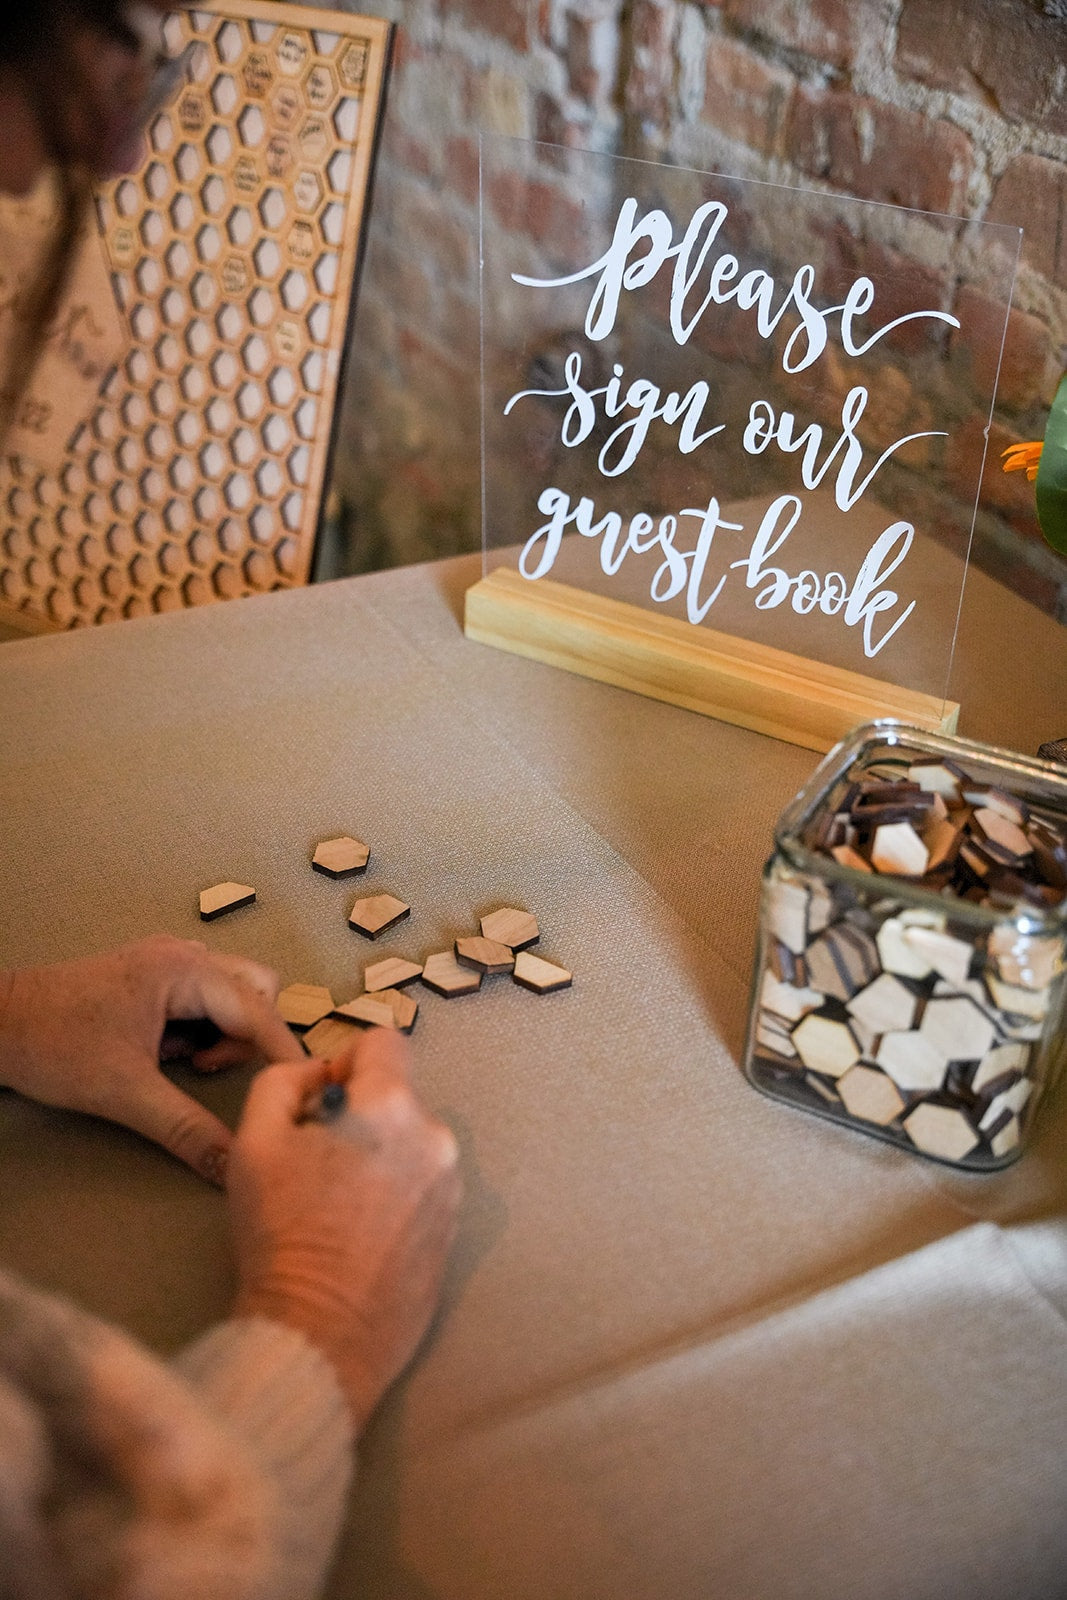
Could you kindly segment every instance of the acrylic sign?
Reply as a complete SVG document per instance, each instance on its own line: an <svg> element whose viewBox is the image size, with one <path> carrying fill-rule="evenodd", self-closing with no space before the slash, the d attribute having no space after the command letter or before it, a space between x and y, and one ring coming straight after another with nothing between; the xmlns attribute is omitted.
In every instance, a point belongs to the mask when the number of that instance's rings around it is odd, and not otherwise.
<svg viewBox="0 0 1067 1600"><path fill-rule="evenodd" d="M490 137L482 143L483 488L486 570L508 564L532 584L547 578L901 685L935 696L945 694L1020 230L754 182Z"/></svg>

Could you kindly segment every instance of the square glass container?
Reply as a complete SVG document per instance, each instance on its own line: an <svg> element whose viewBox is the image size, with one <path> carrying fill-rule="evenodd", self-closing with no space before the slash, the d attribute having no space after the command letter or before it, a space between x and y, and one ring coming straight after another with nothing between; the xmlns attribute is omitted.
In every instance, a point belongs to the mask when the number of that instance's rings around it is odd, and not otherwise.
<svg viewBox="0 0 1067 1600"><path fill-rule="evenodd" d="M773 1097L940 1161L979 1172L1000 1169L1021 1155L1040 1104L1054 1087L1063 1065L1067 950L1067 769L963 739L932 734L887 719L860 727L831 751L780 817L763 881L759 938L744 1067L750 1082ZM885 804L871 786L910 778L922 795L925 836L931 840L942 821L958 831L949 865L936 869L936 846L924 870L910 826L884 835L878 865L851 848L852 820L867 802ZM880 814L899 822L891 806Z"/></svg>

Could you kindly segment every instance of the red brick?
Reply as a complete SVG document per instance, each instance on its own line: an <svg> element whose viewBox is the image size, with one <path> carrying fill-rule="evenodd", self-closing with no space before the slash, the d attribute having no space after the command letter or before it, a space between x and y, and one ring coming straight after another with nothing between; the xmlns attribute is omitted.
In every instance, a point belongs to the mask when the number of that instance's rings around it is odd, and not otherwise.
<svg viewBox="0 0 1067 1600"><path fill-rule="evenodd" d="M419 138L406 130L396 122L387 123L386 143L383 141L382 159L390 161L407 176L430 177L434 170L434 151Z"/></svg>
<svg viewBox="0 0 1067 1600"><path fill-rule="evenodd" d="M821 301L840 303L859 276L867 276L875 286L875 299L867 321L872 331L916 311L951 310L954 281L948 273L936 271L876 242L856 237L838 224L826 234L827 252L818 275ZM939 346L948 347L948 325L930 317L904 323L880 339L874 348L884 353L894 351L913 356Z"/></svg>
<svg viewBox="0 0 1067 1600"><path fill-rule="evenodd" d="M1046 324L1038 318L1013 309L1009 311L1007 333L1004 337L1004 304L967 285L960 291L954 311L962 325L952 342L970 351L973 382L978 395L989 401L995 382L998 407L1022 409L1037 402L1045 391L1047 369L1050 358L1050 333ZM1001 337L1005 348L1001 362ZM997 376L998 360L1000 364L999 380Z"/></svg>
<svg viewBox="0 0 1067 1600"><path fill-rule="evenodd" d="M751 50L727 38L712 36L708 41L706 60L704 119L727 137L768 155L773 149L795 82L787 71L769 64Z"/></svg>
<svg viewBox="0 0 1067 1600"><path fill-rule="evenodd" d="M997 183L986 220L1023 227L1022 260L1061 288L1067 288L1067 168L1061 163L1026 153L1011 161Z"/></svg>
<svg viewBox="0 0 1067 1600"><path fill-rule="evenodd" d="M401 241L413 260L420 262L435 280L456 283L475 281L477 252L476 224L473 219L456 219L443 204L441 194L426 186L409 183L396 198L393 238Z"/></svg>
<svg viewBox="0 0 1067 1600"><path fill-rule="evenodd" d="M467 204L477 207L479 196L479 151L476 139L459 136L446 141L444 153L444 166L450 191Z"/></svg>
<svg viewBox="0 0 1067 1600"><path fill-rule="evenodd" d="M626 109L659 126L664 126L669 119L674 85L674 63L671 34L671 15L655 0L635 0L631 26L632 61L626 85Z"/></svg>
<svg viewBox="0 0 1067 1600"><path fill-rule="evenodd" d="M574 143L579 129L555 95L542 92L537 94L535 102L535 136L538 141L551 144L566 145Z"/></svg>
<svg viewBox="0 0 1067 1600"><path fill-rule="evenodd" d="M1067 133L1067 110L1061 82L1065 51L1063 19L1017 0L904 0L900 19L896 60L898 70L929 84L971 96L985 106L993 103L1002 115L1039 125L1044 132Z"/></svg>
<svg viewBox="0 0 1067 1600"><path fill-rule="evenodd" d="M862 4L854 0L723 0L723 13L734 24L840 68L847 68L853 64L863 29L871 26L870 3Z"/></svg>
<svg viewBox="0 0 1067 1600"><path fill-rule="evenodd" d="M540 180L529 180L516 173L498 172L489 179L489 201L493 214L503 228L536 241L551 241L563 258L586 255L590 247L588 232L589 219L582 207L580 196L572 197L560 189Z"/></svg>
<svg viewBox="0 0 1067 1600"><path fill-rule="evenodd" d="M517 50L526 52L534 45L538 19L537 10L525 0L449 0L449 16L456 16L473 28L500 38Z"/></svg>
<svg viewBox="0 0 1067 1600"><path fill-rule="evenodd" d="M842 91L819 93L800 88L792 100L788 123L788 153L801 169L859 197L925 210L958 214L964 203L967 180L974 162L971 140L953 124Z"/></svg>
<svg viewBox="0 0 1067 1600"><path fill-rule="evenodd" d="M600 95L602 88L595 60L594 40L596 24L593 20L572 15L567 17L566 60L569 87L572 93L589 102L595 101Z"/></svg>

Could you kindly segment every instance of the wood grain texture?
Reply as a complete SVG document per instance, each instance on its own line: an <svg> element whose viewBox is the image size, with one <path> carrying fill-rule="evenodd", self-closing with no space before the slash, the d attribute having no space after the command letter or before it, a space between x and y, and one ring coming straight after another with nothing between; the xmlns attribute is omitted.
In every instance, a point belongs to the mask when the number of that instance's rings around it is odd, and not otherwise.
<svg viewBox="0 0 1067 1600"><path fill-rule="evenodd" d="M334 1004L331 992L327 987L294 982L279 993L277 1000L277 1008L285 1022L291 1026L306 1028L312 1027L330 1013Z"/></svg>
<svg viewBox="0 0 1067 1600"><path fill-rule="evenodd" d="M393 1009L383 996L378 994L364 994L335 1008L333 1015L346 1021L393 1029L396 1025Z"/></svg>
<svg viewBox="0 0 1067 1600"><path fill-rule="evenodd" d="M482 938L506 946L514 952L527 948L538 941L540 933L536 918L527 911L512 907L502 907L481 918L480 923Z"/></svg>
<svg viewBox="0 0 1067 1600"><path fill-rule="evenodd" d="M359 1032L355 1023L330 1015L320 1021L303 1036L303 1042L310 1055L328 1061L333 1059L351 1047Z"/></svg>
<svg viewBox="0 0 1067 1600"><path fill-rule="evenodd" d="M370 857L369 847L361 841L350 836L341 836L319 842L316 848L312 860L313 869L327 876L338 878L363 872L366 868Z"/></svg>
<svg viewBox="0 0 1067 1600"><path fill-rule="evenodd" d="M454 947L456 957L460 964L470 966L488 975L512 972L515 964L515 955L511 947L505 943L484 937L471 936L456 939Z"/></svg>
<svg viewBox="0 0 1067 1600"><path fill-rule="evenodd" d="M515 983L537 994L545 994L571 987L573 980L572 973L559 965L532 954L528 951L521 951L516 955L513 976Z"/></svg>
<svg viewBox="0 0 1067 1600"><path fill-rule="evenodd" d="M400 987L418 978L422 971L421 964L397 957L390 957L364 967L364 988L369 993Z"/></svg>
<svg viewBox="0 0 1067 1600"><path fill-rule="evenodd" d="M62 455L37 459L26 439L0 463L0 619L26 631L47 631L173 610L307 582L328 466L340 372L362 242L392 29L382 19L261 0L216 0L207 7L172 12L164 26L171 55L196 42L190 80L149 125L146 156L139 170L99 186L89 224L102 259L96 303L85 302L84 275L75 275L57 322L119 320L122 349L108 376L98 376L75 419L64 418ZM45 405L56 409L56 384L50 383Z"/></svg>
<svg viewBox="0 0 1067 1600"><path fill-rule="evenodd" d="M410 907L396 897L389 894L380 894L359 899L354 903L349 919L350 925L368 938L376 939L410 914Z"/></svg>
<svg viewBox="0 0 1067 1600"><path fill-rule="evenodd" d="M254 902L256 898L256 892L253 887L232 882L224 882L201 891L199 897L199 908L200 916L203 921L209 921Z"/></svg>
<svg viewBox="0 0 1067 1600"><path fill-rule="evenodd" d="M820 663L549 580L527 581L516 571L500 566L466 592L465 631L468 638L823 752L859 723L890 715L927 729L954 732L959 707L870 677Z"/></svg>
<svg viewBox="0 0 1067 1600"><path fill-rule="evenodd" d="M482 986L483 972L458 964L453 951L449 949L431 954L427 957L420 980L430 989L446 998L452 998L475 992Z"/></svg>

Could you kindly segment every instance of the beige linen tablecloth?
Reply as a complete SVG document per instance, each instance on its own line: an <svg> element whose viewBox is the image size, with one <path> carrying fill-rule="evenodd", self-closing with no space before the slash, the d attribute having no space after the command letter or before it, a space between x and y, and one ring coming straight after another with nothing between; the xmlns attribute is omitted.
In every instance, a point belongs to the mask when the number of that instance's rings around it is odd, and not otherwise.
<svg viewBox="0 0 1067 1600"><path fill-rule="evenodd" d="M815 765L811 753L468 643L458 627L461 596L480 564L464 559L92 632L0 646L3 963L60 959L162 928L275 964L285 980L329 983L340 1000L358 992L363 963L389 953L424 957L503 902L529 906L542 923L541 953L574 969L574 989L540 999L501 979L451 1003L424 991L414 1040L419 1087L460 1138L469 1193L442 1314L420 1363L389 1400L370 1431L330 1596L404 1600L1041 1600L1067 1593L1067 1094L1049 1107L1026 1159L999 1177L965 1177L761 1098L739 1073L761 869L777 813ZM225 1312L231 1281L221 1197L133 1134L0 1098L0 1262L171 1351ZM962 732L1027 751L1067 731L1063 632L977 573L972 575L952 691L963 703ZM373 856L366 878L334 883L308 870L314 842L347 831L368 840ZM411 901L412 918L372 946L346 926L352 899L381 889ZM256 886L257 905L207 926L197 919L198 889L229 878ZM237 1074L193 1088L233 1119L247 1083Z"/></svg>

